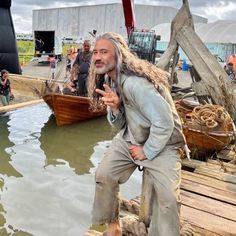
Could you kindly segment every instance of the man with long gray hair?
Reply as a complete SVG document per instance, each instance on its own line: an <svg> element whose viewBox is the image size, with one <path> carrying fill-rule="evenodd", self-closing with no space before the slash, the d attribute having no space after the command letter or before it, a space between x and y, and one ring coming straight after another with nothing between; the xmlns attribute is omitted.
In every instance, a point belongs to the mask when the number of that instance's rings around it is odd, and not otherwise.
<svg viewBox="0 0 236 236"><path fill-rule="evenodd" d="M93 53L89 81L89 95L91 99L91 109L96 110L102 109L105 104L108 110L108 120L112 126L116 127L119 131L113 140L104 157L98 167L96 173L96 189L93 208L93 224L108 224L108 229L107 234L110 236L121 236L122 234L119 222L119 184L126 182L137 167L141 166L145 168L151 176L155 190L155 195L153 211L151 222L148 232L148 236L175 236L179 235L180 227L179 217L180 203L179 191L181 175L181 162L178 149L186 144L182 131L181 123L176 110L170 93L168 81L168 73L143 60L138 58L130 52L125 40L118 34L114 33L107 33L97 38Z"/></svg>

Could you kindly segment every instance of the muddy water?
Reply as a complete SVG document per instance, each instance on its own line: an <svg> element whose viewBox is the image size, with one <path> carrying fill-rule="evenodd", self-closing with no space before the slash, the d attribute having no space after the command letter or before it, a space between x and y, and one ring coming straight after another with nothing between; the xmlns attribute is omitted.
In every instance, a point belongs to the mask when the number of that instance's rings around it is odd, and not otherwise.
<svg viewBox="0 0 236 236"><path fill-rule="evenodd" d="M51 112L45 104L41 104L31 107L19 109L0 117L0 229L0 235L29 236L29 235L40 236L82 236L88 230L91 225L91 210L94 192L94 172L114 134L107 122L105 117L90 121L62 127L57 127ZM122 195L127 198L134 197L140 193L140 173L136 172L132 178L121 189Z"/></svg>

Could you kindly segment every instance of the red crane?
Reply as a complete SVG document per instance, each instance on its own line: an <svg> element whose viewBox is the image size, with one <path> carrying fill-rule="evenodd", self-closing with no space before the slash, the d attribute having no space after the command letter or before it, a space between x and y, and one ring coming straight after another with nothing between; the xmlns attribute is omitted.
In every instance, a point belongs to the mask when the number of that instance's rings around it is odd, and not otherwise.
<svg viewBox="0 0 236 236"><path fill-rule="evenodd" d="M135 25L134 5L134 1L132 0L122 0L123 9L125 20L125 25L127 30L128 38L130 34L134 29Z"/></svg>
<svg viewBox="0 0 236 236"><path fill-rule="evenodd" d="M153 63L155 63L156 50L156 44L157 40L160 40L160 36L159 38L155 33L155 31L147 30L140 30L136 29L135 24L134 4L134 0L122 0L123 9L125 21L125 24L127 31L129 46L130 50L137 54L140 58L147 60Z"/></svg>

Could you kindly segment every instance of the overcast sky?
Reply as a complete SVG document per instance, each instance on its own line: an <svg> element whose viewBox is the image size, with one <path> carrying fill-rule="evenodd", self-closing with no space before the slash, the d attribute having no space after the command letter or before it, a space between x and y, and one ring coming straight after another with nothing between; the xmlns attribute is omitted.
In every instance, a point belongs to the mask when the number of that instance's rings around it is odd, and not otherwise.
<svg viewBox="0 0 236 236"><path fill-rule="evenodd" d="M37 9L50 8L54 8L70 6L89 5L104 3L112 3L117 2L121 3L121 0L98 0L96 1L80 0L21 0L12 0L11 12L12 14L15 32L20 33L32 33L32 10ZM212 22L218 20L236 20L236 0L225 0L227 1L219 0L189 0L190 8L191 12L198 15L208 18L209 22ZM182 0L134 0L135 3L140 4L140 3L147 4L152 4L165 6L169 6L177 8L180 8L182 4Z"/></svg>

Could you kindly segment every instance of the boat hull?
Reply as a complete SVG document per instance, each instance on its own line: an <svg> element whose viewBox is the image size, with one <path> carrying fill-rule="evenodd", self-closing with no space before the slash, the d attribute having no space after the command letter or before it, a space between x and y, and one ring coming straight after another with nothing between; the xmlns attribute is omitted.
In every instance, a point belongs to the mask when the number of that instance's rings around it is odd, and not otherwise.
<svg viewBox="0 0 236 236"><path fill-rule="evenodd" d="M198 123L191 119L191 115L194 108L200 105L192 101L185 101L181 100L175 102L177 110L182 122L183 130L188 146L192 151L196 152L210 153L221 150L228 146L234 138L235 134L233 122L231 119L226 120L220 125L214 128L208 128L205 126Z"/></svg>
<svg viewBox="0 0 236 236"><path fill-rule="evenodd" d="M58 126L60 126L74 123L98 117L103 116L106 114L106 110L98 112L91 112L89 109L90 104L89 103L89 98L85 97L66 95L51 93L53 94L47 94L43 96L44 101L46 102L51 109L56 119L56 122Z"/></svg>
<svg viewBox="0 0 236 236"><path fill-rule="evenodd" d="M221 132L210 132L192 129L184 125L183 127L183 131L186 138L187 143L190 148L190 149L195 150L207 152L212 152L221 150L228 146L232 140L234 134L232 129L227 131Z"/></svg>

